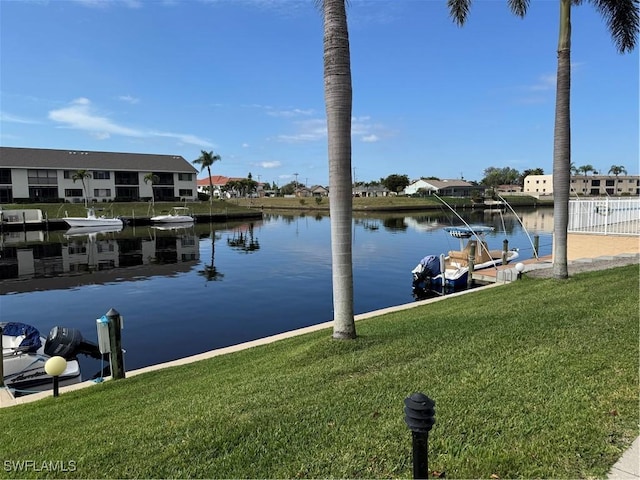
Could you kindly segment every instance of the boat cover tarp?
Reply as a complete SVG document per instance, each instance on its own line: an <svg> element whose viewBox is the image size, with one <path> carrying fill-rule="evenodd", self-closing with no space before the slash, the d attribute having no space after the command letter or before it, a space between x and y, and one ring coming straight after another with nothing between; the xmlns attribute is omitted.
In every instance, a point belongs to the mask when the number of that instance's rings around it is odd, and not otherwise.
<svg viewBox="0 0 640 480"><path fill-rule="evenodd" d="M433 255L429 255L420 260L420 264L423 266L423 271L422 269L423 276L427 276L434 277L440 274L441 272L440 264L440 260L438 256Z"/></svg>
<svg viewBox="0 0 640 480"><path fill-rule="evenodd" d="M34 327L30 325L18 322L7 322L2 325L3 335L12 336L18 336L22 335L25 337L19 346L20 349L27 352L36 352L42 345L39 331Z"/></svg>

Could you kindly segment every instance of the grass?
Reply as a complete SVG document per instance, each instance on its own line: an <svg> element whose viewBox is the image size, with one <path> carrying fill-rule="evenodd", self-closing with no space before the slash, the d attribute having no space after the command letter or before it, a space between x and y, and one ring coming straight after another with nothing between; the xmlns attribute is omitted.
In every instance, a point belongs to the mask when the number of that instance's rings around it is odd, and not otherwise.
<svg viewBox="0 0 640 480"><path fill-rule="evenodd" d="M256 199L244 198L223 200L188 202L192 213L205 215L216 214L240 215L256 209L284 209L329 211L329 199L325 197L318 203L315 198L294 198L274 197ZM377 211L381 212L388 211L446 209L439 200L433 197L420 198L419 197L385 197L353 198L353 208L355 212ZM117 203L109 202L105 203L95 203L94 206L113 216L132 217L147 217L152 215L154 210L157 214L169 211L170 207L182 205L180 202L156 202L153 206L148 202L129 202ZM84 216L86 212L83 203L43 203L39 204L6 204L1 206L3 210L19 209L40 209L48 219L56 219L64 217L66 212L70 216ZM545 205L531 197L521 196L505 197L512 207L518 206ZM445 197L445 201L453 208L471 208L471 198L455 197Z"/></svg>
<svg viewBox="0 0 640 480"><path fill-rule="evenodd" d="M157 371L16 407L0 410L0 447L5 477L156 478L411 478L411 436L403 419L403 399L419 390L436 401L436 422L429 436L429 468L455 478L602 478L638 434L638 299L639 272L636 266L579 274L566 281L526 278L505 286L487 289L358 322L356 341L334 341L326 330L188 365ZM30 470L6 471L6 461L74 461L76 470L69 473Z"/></svg>

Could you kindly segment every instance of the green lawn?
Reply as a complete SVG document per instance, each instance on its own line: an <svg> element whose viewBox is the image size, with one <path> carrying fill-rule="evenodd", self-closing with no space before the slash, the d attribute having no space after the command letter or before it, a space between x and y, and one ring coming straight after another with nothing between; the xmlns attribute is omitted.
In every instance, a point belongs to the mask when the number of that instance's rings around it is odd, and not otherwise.
<svg viewBox="0 0 640 480"><path fill-rule="evenodd" d="M525 278L521 281L358 322L356 341L334 341L327 330L184 366L158 371L15 407L0 410L0 448L4 477L161 478L411 478L411 435L403 419L403 399L418 390L436 400L436 421L429 438L429 468L458 478L602 478L638 434L639 377L638 265L615 269L576 275L566 281ZM7 461L73 461L77 470L68 473L28 470L7 472Z"/></svg>

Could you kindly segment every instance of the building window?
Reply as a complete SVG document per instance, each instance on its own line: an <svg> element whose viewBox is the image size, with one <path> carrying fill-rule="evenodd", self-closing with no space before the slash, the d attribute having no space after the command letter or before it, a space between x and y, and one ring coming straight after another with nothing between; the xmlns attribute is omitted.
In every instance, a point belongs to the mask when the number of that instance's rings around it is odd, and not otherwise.
<svg viewBox="0 0 640 480"><path fill-rule="evenodd" d="M57 185L57 170L28 170L27 176L28 178L28 184L33 185Z"/></svg>
<svg viewBox="0 0 640 480"><path fill-rule="evenodd" d="M92 174L93 174L93 178L97 180L106 180L110 179L110 172L108 171L93 171Z"/></svg>
<svg viewBox="0 0 640 480"><path fill-rule="evenodd" d="M94 197L98 198L107 197L111 197L111 189L94 189Z"/></svg>
<svg viewBox="0 0 640 480"><path fill-rule="evenodd" d="M127 172L117 171L114 173L115 183L117 185L138 185L139 181L138 172Z"/></svg>
<svg viewBox="0 0 640 480"><path fill-rule="evenodd" d="M0 169L0 184L12 185L11 176L11 170L9 169Z"/></svg>
<svg viewBox="0 0 640 480"><path fill-rule="evenodd" d="M13 203L12 188L12 187L8 186L10 187L0 187L0 203Z"/></svg>
<svg viewBox="0 0 640 480"><path fill-rule="evenodd" d="M153 173L158 177L158 181L153 184L160 185L174 185L174 177L173 173L157 173Z"/></svg>
<svg viewBox="0 0 640 480"><path fill-rule="evenodd" d="M192 181L193 177L193 174L191 173L179 173L178 176L178 180L181 181Z"/></svg>
<svg viewBox="0 0 640 480"><path fill-rule="evenodd" d="M615 185L615 180L611 179L607 179L606 181L605 179L605 184L607 187L611 187Z"/></svg>
<svg viewBox="0 0 640 480"><path fill-rule="evenodd" d="M70 170L64 170L63 173L63 178L66 179L72 179L74 174L74 171Z"/></svg>
<svg viewBox="0 0 640 480"><path fill-rule="evenodd" d="M179 189L179 196L182 197L192 197L193 195L193 191L190 189Z"/></svg>
<svg viewBox="0 0 640 480"><path fill-rule="evenodd" d="M599 187L600 185L600 180L598 179L599 180L594 179L593 181L592 179L592 187Z"/></svg>
<svg viewBox="0 0 640 480"><path fill-rule="evenodd" d="M65 189L65 197L81 197L83 196L83 192L82 189Z"/></svg>

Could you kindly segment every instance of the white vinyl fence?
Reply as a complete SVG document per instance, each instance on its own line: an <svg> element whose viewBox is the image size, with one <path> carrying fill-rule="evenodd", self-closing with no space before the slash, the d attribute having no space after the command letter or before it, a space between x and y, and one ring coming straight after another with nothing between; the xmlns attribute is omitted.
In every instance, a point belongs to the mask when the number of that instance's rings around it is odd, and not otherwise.
<svg viewBox="0 0 640 480"><path fill-rule="evenodd" d="M586 233L620 235L640 235L640 198L606 198L570 200L569 205L569 216L568 233Z"/></svg>

